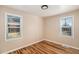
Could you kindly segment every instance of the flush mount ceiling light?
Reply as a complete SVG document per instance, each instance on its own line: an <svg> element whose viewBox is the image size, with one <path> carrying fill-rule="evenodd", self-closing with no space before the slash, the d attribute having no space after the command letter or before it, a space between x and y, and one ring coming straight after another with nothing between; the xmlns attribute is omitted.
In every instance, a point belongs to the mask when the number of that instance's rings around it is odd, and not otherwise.
<svg viewBox="0 0 79 59"><path fill-rule="evenodd" d="M42 4L41 9L44 10L48 9L48 5L43 5Z"/></svg>

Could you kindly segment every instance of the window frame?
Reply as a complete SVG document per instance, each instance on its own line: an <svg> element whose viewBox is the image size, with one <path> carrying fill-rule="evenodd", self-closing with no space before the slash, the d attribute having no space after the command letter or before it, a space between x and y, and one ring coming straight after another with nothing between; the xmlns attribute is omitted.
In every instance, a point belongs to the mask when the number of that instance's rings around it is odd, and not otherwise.
<svg viewBox="0 0 79 59"><path fill-rule="evenodd" d="M5 16L5 40L8 41L13 40L22 39L23 37L23 16L18 15L11 13L7 13L6 11ZM21 35L20 33L21 36L17 38L11 38L9 39L7 38L8 34L7 36L8 32L8 25L7 27L8 23L8 15L16 16L20 17L20 31Z"/></svg>
<svg viewBox="0 0 79 59"><path fill-rule="evenodd" d="M60 17L60 34L62 37L66 37L74 39L74 16L62 16L64 17ZM62 34L62 30L61 27L62 29L61 22L62 18L67 18L68 17L72 17L72 25L71 29L72 35L71 36L65 35Z"/></svg>

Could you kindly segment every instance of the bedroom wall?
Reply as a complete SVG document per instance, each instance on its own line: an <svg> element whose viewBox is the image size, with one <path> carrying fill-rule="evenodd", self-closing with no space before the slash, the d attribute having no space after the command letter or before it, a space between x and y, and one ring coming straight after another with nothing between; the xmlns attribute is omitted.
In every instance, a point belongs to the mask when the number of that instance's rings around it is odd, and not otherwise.
<svg viewBox="0 0 79 59"><path fill-rule="evenodd" d="M26 45L27 47L27 45L32 43L35 42L42 40L43 36L43 22L42 18L37 16L31 15L25 12L16 10L14 9L4 7L0 6L0 53L2 53L15 49ZM22 39L12 40L5 41L5 13L10 13L23 16L23 38Z"/></svg>
<svg viewBox="0 0 79 59"><path fill-rule="evenodd" d="M26 46L30 44L41 40L45 38L46 39L53 42L54 41L65 44L70 45L74 47L75 47L79 48L79 32L78 34L79 30L79 10L78 10L71 12L66 13L54 16L47 17L43 18L36 16L33 15L22 11L20 11L13 9L0 6L0 53L2 53L15 49L26 45ZM5 40L5 13L10 13L23 16L23 39L12 40L6 41ZM60 16L61 18L63 16L74 16L74 39L70 37L64 37L60 35L60 28L59 24L60 20Z"/></svg>
<svg viewBox="0 0 79 59"><path fill-rule="evenodd" d="M69 45L74 47L79 48L79 10L75 10L77 11L74 11L62 14L53 16L47 17L44 18L44 26L45 24L44 29L44 37L48 40L54 42L52 41L57 42L59 42L60 43ZM74 29L74 38L70 37L66 37L61 35L60 32L60 23L59 25L60 21L60 17L62 17L63 16L73 16L74 18L74 25L73 23Z"/></svg>

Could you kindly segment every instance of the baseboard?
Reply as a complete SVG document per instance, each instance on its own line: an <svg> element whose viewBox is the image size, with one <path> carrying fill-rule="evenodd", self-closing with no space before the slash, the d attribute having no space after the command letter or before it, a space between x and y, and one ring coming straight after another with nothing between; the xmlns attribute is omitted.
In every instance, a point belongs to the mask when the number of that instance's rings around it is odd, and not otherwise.
<svg viewBox="0 0 79 59"><path fill-rule="evenodd" d="M11 51L4 52L1 54L7 54L11 52L15 51L22 48L26 47L39 42L45 40L51 42L62 45L63 47L63 45L66 46L79 50L79 48L75 47L65 44L54 41L53 41L46 39L42 39L44 40L37 41L24 46L22 46L18 48L10 50Z"/></svg>
<svg viewBox="0 0 79 59"><path fill-rule="evenodd" d="M39 42L44 40L40 40L35 42L34 42L27 45L22 46L11 50L1 53L2 54L7 54L11 52L15 51L22 48L26 47Z"/></svg>
<svg viewBox="0 0 79 59"><path fill-rule="evenodd" d="M52 40L44 39L47 41L55 43L60 45L69 47L75 49L79 50L79 48L77 47L76 47L69 45L61 43L54 41L50 41Z"/></svg>

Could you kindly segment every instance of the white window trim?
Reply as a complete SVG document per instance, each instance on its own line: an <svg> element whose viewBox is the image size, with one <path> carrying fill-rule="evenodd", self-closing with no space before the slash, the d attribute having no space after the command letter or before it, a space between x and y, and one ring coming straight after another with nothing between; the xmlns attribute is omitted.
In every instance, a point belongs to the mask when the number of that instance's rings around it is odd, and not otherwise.
<svg viewBox="0 0 79 59"><path fill-rule="evenodd" d="M72 17L72 35L70 36L64 35L62 34L61 25L58 26L60 26L60 34L58 34L62 37L66 37L74 39L74 16L62 16L64 17L60 17L60 21L59 25L61 23L62 18L68 17Z"/></svg>
<svg viewBox="0 0 79 59"><path fill-rule="evenodd" d="M7 13L6 11L5 15L5 40L8 41L12 40L23 39L23 16L18 15L10 13ZM20 17L21 18L20 23L21 21L20 26L21 37L17 38L13 38L9 39L6 38L8 36L6 35L8 30L7 27L7 22L8 24L7 19L7 15L11 15Z"/></svg>

